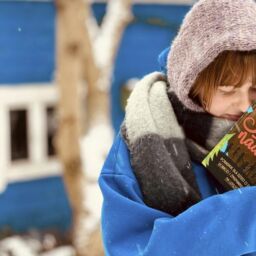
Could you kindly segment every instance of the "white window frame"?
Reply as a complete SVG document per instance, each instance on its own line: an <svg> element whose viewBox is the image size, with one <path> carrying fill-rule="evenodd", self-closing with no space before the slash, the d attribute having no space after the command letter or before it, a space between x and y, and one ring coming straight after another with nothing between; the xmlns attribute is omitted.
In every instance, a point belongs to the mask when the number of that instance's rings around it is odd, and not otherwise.
<svg viewBox="0 0 256 256"><path fill-rule="evenodd" d="M36 84L4 85L0 85L0 167L0 187L4 185L4 183L13 182L24 180L28 180L58 175L62 174L62 166L56 157L48 156L47 151L47 115L46 111L48 106L56 106L58 99L57 87L53 83L41 84L43 83ZM11 161L10 142L10 110L18 110L21 109L27 109L28 145L28 160L23 160Z"/></svg>

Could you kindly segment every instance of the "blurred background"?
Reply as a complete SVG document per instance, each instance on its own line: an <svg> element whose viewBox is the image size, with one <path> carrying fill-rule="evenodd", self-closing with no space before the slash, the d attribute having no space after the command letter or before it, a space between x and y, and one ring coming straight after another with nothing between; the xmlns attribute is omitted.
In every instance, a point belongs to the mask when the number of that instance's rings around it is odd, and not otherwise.
<svg viewBox="0 0 256 256"><path fill-rule="evenodd" d="M195 1L177 0L148 1L144 0L120 0L98 1L72 0L0 0L0 191L0 255L26 256L41 255L47 256L96 255L104 255L100 233L100 215L102 199L97 180L108 151L123 119L126 101L137 80L152 71L160 70L157 59L162 50L169 47L178 30L182 20Z"/></svg>

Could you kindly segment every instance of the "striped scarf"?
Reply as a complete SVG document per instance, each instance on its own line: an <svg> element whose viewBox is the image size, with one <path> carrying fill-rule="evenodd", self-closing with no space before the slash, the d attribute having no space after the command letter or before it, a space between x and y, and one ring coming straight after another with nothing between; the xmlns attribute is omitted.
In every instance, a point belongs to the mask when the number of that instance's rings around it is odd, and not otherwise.
<svg viewBox="0 0 256 256"><path fill-rule="evenodd" d="M206 112L204 113L194 112L185 108L183 104L179 101L174 92L168 92L168 84L165 75L159 72L154 72L149 74L139 81L128 100L126 108L126 113L124 121L121 126L121 133L129 149L132 168L140 186L145 204L151 207L168 213L175 216L182 212L202 199L192 168L192 160L200 163L203 159L231 127L235 122L215 117Z"/></svg>

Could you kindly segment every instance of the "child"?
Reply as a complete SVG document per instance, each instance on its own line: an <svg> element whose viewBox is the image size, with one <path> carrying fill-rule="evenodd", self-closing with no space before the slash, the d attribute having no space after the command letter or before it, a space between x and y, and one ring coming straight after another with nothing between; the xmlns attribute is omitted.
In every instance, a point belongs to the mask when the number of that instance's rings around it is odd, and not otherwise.
<svg viewBox="0 0 256 256"><path fill-rule="evenodd" d="M165 52L160 59L163 63L167 58L167 64L162 64L167 73L154 72L146 76L137 84L128 101L125 118L101 172L99 182L104 199L102 211L102 233L106 255L115 256L159 256L184 255L201 256L235 256L256 253L256 206L254 202L256 195L256 186L246 187L226 192L201 164L203 159L247 109L256 98L256 3L252 0L199 0L186 16L178 34L166 56Z"/></svg>

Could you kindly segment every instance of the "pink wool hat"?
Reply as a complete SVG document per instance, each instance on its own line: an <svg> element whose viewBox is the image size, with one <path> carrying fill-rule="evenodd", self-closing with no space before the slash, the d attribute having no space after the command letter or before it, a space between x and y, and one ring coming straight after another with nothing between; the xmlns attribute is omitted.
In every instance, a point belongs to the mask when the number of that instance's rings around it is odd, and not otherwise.
<svg viewBox="0 0 256 256"><path fill-rule="evenodd" d="M249 51L256 49L256 3L252 0L199 0L192 8L185 17L178 33L172 44L168 55L167 66L167 75L170 86L170 91L174 91L177 96L187 108L199 112L205 112L203 108L193 101L188 96L189 92L199 73L211 63L222 51L229 50Z"/></svg>

